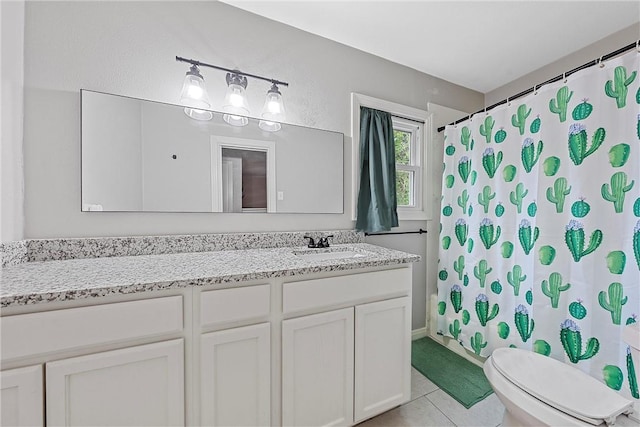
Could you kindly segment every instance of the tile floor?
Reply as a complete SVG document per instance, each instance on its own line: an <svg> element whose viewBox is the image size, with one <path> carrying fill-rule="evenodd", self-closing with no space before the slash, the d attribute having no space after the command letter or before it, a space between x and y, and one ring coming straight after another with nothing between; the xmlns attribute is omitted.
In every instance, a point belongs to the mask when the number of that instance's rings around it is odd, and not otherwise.
<svg viewBox="0 0 640 427"><path fill-rule="evenodd" d="M461 426L484 427L492 427L499 426L503 415L504 407L495 394L492 394L480 402L467 409L443 391L412 367L412 384L411 401L403 405L364 422L357 427L422 427ZM623 415L617 419L616 426L621 427L637 427L639 424Z"/></svg>
<svg viewBox="0 0 640 427"><path fill-rule="evenodd" d="M359 424L359 427L401 427L418 426L422 427L435 426L454 426L495 427L501 423L504 407L494 393L482 401L467 409L440 389L436 385L412 367L412 386L411 401L406 404Z"/></svg>

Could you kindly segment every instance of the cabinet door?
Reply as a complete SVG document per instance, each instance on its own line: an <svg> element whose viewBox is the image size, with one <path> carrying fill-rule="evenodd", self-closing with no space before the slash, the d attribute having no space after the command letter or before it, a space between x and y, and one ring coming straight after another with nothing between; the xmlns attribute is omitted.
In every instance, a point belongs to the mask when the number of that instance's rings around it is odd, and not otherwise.
<svg viewBox="0 0 640 427"><path fill-rule="evenodd" d="M358 306L355 309L355 421L358 422L376 415L410 400L411 309L409 296Z"/></svg>
<svg viewBox="0 0 640 427"><path fill-rule="evenodd" d="M37 426L43 424L43 405L44 401L43 386L43 378L42 367L39 365L19 369L7 370L0 372L0 426Z"/></svg>
<svg viewBox="0 0 640 427"><path fill-rule="evenodd" d="M282 321L282 425L312 426L321 425L351 425L353 421L353 307L334 311Z"/></svg>
<svg viewBox="0 0 640 427"><path fill-rule="evenodd" d="M46 392L47 424L53 426L65 425L70 426L114 426L133 425L142 426L171 425L184 425L184 382L183 339L169 341L105 352L57 361L46 364Z"/></svg>
<svg viewBox="0 0 640 427"><path fill-rule="evenodd" d="M201 339L201 394L200 401L201 425L214 426L262 426L270 424L270 369L270 323L261 324L204 334Z"/></svg>

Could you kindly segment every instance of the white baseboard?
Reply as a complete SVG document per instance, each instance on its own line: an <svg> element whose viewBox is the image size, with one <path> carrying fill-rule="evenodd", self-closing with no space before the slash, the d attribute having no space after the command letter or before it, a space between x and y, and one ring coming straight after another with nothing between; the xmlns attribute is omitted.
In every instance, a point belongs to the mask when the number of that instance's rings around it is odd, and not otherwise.
<svg viewBox="0 0 640 427"><path fill-rule="evenodd" d="M415 340L422 338L427 336L427 328L425 327L417 329L416 329L412 331L412 341Z"/></svg>

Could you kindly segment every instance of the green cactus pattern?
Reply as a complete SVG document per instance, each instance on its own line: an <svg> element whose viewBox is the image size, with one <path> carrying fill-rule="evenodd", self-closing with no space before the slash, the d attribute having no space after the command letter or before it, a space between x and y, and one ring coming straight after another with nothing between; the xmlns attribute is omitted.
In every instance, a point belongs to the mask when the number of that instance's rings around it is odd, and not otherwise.
<svg viewBox="0 0 640 427"><path fill-rule="evenodd" d="M479 281L481 289L485 287L487 275L491 273L493 269L489 267L487 261L483 259L479 261L479 262L474 268L474 275Z"/></svg>
<svg viewBox="0 0 640 427"><path fill-rule="evenodd" d="M467 240L468 236L469 227L464 219L461 218L456 221L454 228L454 232L457 239L460 245L460 246L464 246Z"/></svg>
<svg viewBox="0 0 640 427"><path fill-rule="evenodd" d="M577 301L573 301L573 302L569 304L569 313L575 318L579 320L583 319L587 315L587 311L583 304L582 305L582 300L578 299Z"/></svg>
<svg viewBox="0 0 640 427"><path fill-rule="evenodd" d="M555 248L549 245L545 245L540 248L539 253L539 259L541 264L544 265L551 265L555 259L556 253L556 252Z"/></svg>
<svg viewBox="0 0 640 427"><path fill-rule="evenodd" d="M438 313L443 316L446 311L446 302L442 301L441 300L438 304Z"/></svg>
<svg viewBox="0 0 640 427"><path fill-rule="evenodd" d="M524 348L570 364L581 364L580 369L628 397L638 392L637 375L627 375L630 368L637 374L638 365L627 367L620 331L639 318L637 276L640 272L640 188L638 172L640 157L640 81L639 56L635 53L610 60L605 68L593 67L589 73L578 72L569 83L554 83L540 93L460 124L447 127L441 148L443 185L440 208L440 255L435 273L438 285L438 333L450 336L468 350L485 357L498 347Z"/></svg>
<svg viewBox="0 0 640 427"><path fill-rule="evenodd" d="M458 273L458 280L463 280L463 277L465 265L465 259L461 254L456 262L455 260L453 266L455 271Z"/></svg>
<svg viewBox="0 0 640 427"><path fill-rule="evenodd" d="M587 149L587 138L586 127L579 123L575 123L570 126L568 139L569 155L575 165L581 165L584 159L594 153L603 143L606 135L606 132L604 128L598 128L592 137L592 142L590 148Z"/></svg>
<svg viewBox="0 0 640 427"><path fill-rule="evenodd" d="M467 190L463 190L460 196L458 196L457 201L458 206L462 207L463 214L467 214L468 207L469 197Z"/></svg>
<svg viewBox="0 0 640 427"><path fill-rule="evenodd" d="M612 365L606 365L603 369L603 379L606 385L615 390L618 391L622 388L623 380L623 375L622 371L618 366Z"/></svg>
<svg viewBox="0 0 640 427"><path fill-rule="evenodd" d="M480 355L483 348L485 348L488 344L489 343L485 342L482 333L478 332L477 332L471 337L470 342L471 348L473 349L476 355Z"/></svg>
<svg viewBox="0 0 640 427"><path fill-rule="evenodd" d="M513 266L512 271L507 273L507 282L513 287L514 291L514 296L518 296L521 283L525 281L527 277L522 271L522 267L517 264Z"/></svg>
<svg viewBox="0 0 640 427"><path fill-rule="evenodd" d="M534 319L529 319L529 314L527 308L523 305L519 305L515 308L514 321L515 325L521 338L523 342L527 342L531 336L533 332L535 324Z"/></svg>
<svg viewBox="0 0 640 427"><path fill-rule="evenodd" d="M561 162L559 158L554 156L553 156L546 158L543 164L543 170L545 175L548 176L553 176L558 172Z"/></svg>
<svg viewBox="0 0 640 427"><path fill-rule="evenodd" d="M502 151L498 151L496 155L491 147L485 149L483 153L482 162L483 167L489 177L489 178L493 178L499 166L503 159L503 155Z"/></svg>
<svg viewBox="0 0 640 427"><path fill-rule="evenodd" d="M588 103L588 99L584 98L582 102L575 107L572 112L572 118L577 121L586 119L590 115L593 110L592 104Z"/></svg>
<svg viewBox="0 0 640 427"><path fill-rule="evenodd" d="M491 200L495 198L496 194L492 191L490 186L484 186L482 191L483 192L478 194L478 203L483 207L485 215L489 212L489 208Z"/></svg>
<svg viewBox="0 0 640 427"><path fill-rule="evenodd" d="M471 160L466 156L462 156L459 161L458 165L458 169L459 175L464 183L466 184L470 173L471 173Z"/></svg>
<svg viewBox="0 0 640 427"><path fill-rule="evenodd" d="M525 138L522 146L521 153L521 157L524 169L527 173L531 172L531 171L539 159L544 146L543 142L539 140L537 148L535 148L534 140L531 138Z"/></svg>
<svg viewBox="0 0 640 427"><path fill-rule="evenodd" d="M510 192L510 196L509 196L511 203L515 205L518 213L522 213L522 205L524 197L528 194L528 190L525 189L524 184L518 183L516 186L515 190Z"/></svg>
<svg viewBox="0 0 640 427"><path fill-rule="evenodd" d="M566 354L571 362L575 364L581 360L585 360L595 356L600 347L599 342L596 338L592 337L587 340L587 347L583 353L581 331L577 324L570 319L566 319L561 325L560 335L560 339Z"/></svg>
<svg viewBox="0 0 640 427"><path fill-rule="evenodd" d="M603 238L603 234L601 230L597 229L590 236L588 247L585 250L585 238L584 227L582 223L576 220L571 220L565 228L565 241L572 255L575 262L579 262L581 258L595 251L601 243Z"/></svg>
<svg viewBox="0 0 640 427"><path fill-rule="evenodd" d="M497 327L497 331L500 338L504 339L508 338L510 332L510 328L508 324L505 322L499 322Z"/></svg>
<svg viewBox="0 0 640 427"><path fill-rule="evenodd" d="M616 100L616 104L619 109L625 107L628 90L628 86L633 82L638 72L634 71L627 77L627 69L623 66L617 66L614 71L614 76L613 80L608 80L605 84L605 91L606 95Z"/></svg>
<svg viewBox="0 0 640 427"><path fill-rule="evenodd" d="M462 290L459 285L456 284L451 287L450 294L450 299L455 312L458 313L462 308Z"/></svg>
<svg viewBox="0 0 640 427"><path fill-rule="evenodd" d="M598 295L598 301L600 306L604 309L610 312L613 324L620 325L621 323L622 306L626 304L628 297L623 296L623 287L621 283L617 282L614 282L609 285L607 292L601 291Z"/></svg>
<svg viewBox="0 0 640 427"><path fill-rule="evenodd" d="M622 143L614 146L610 149L609 153L609 161L612 167L621 167L625 165L628 159L630 154L631 148L628 144Z"/></svg>
<svg viewBox="0 0 640 427"><path fill-rule="evenodd" d="M635 371L635 369L630 347L628 346L626 350L626 356L627 376L629 384L631 395L636 399L640 399L640 394L638 386L637 377Z"/></svg>
<svg viewBox="0 0 640 427"><path fill-rule="evenodd" d="M547 356L551 355L551 347L549 343L544 340L539 339L534 342L533 347L534 352Z"/></svg>
<svg viewBox="0 0 640 427"><path fill-rule="evenodd" d="M449 331L455 340L458 340L458 338L461 332L460 323L458 319L455 319L452 324L449 325Z"/></svg>
<svg viewBox="0 0 640 427"><path fill-rule="evenodd" d="M503 170L503 177L506 183L507 182L512 182L517 174L517 170L515 166L513 165L507 165Z"/></svg>
<svg viewBox="0 0 640 427"><path fill-rule="evenodd" d="M590 211L591 207L587 202L586 203L584 198L580 198L580 200L573 203L571 209L572 215L577 218L582 218L586 216Z"/></svg>
<svg viewBox="0 0 640 427"><path fill-rule="evenodd" d="M627 186L627 175L623 172L616 172L610 179L610 185L606 183L601 186L601 193L603 198L608 201L613 202L615 213L622 213L625 196L625 193L629 191L633 188L635 182L633 179Z"/></svg>
<svg viewBox="0 0 640 427"><path fill-rule="evenodd" d="M529 116L531 112L531 108L527 109L526 104L521 104L518 108L516 113L512 115L511 122L513 126L519 129L520 135L524 135L526 126L526 120Z"/></svg>
<svg viewBox="0 0 640 427"><path fill-rule="evenodd" d="M464 146L466 151L468 151L473 150L474 142L472 138L470 129L466 126L462 128L461 133L461 144Z"/></svg>
<svg viewBox="0 0 640 427"><path fill-rule="evenodd" d="M567 187L568 183L565 177L560 177L555 180L553 187L548 187L546 191L546 197L549 202L555 204L557 213L561 213L563 212L565 200L566 196L570 194L571 190L571 186Z"/></svg>
<svg viewBox="0 0 640 427"><path fill-rule="evenodd" d="M530 126L530 132L534 134L540 131L541 124L541 120L539 116L539 114L532 122Z"/></svg>
<svg viewBox="0 0 640 427"><path fill-rule="evenodd" d="M608 270L613 274L621 275L624 271L626 263L626 254L622 251L613 251L608 254L606 258Z"/></svg>
<svg viewBox="0 0 640 427"><path fill-rule="evenodd" d="M498 295L502 292L502 286L498 280L495 281L491 283L491 288L492 292Z"/></svg>
<svg viewBox="0 0 640 427"><path fill-rule="evenodd" d="M486 141L486 143L491 143L492 133L493 127L495 123L495 122L491 116L487 116L484 120L484 123L480 125L479 132L481 135L485 137Z"/></svg>
<svg viewBox="0 0 640 427"><path fill-rule="evenodd" d="M500 236L501 232L501 227L499 226L494 227L493 223L489 218L485 218L480 222L479 232L480 238L483 244L486 249L490 249L498 240Z"/></svg>
<svg viewBox="0 0 640 427"><path fill-rule="evenodd" d="M514 247L513 243L507 241L502 243L501 248L501 253L504 259L510 258L513 253Z"/></svg>
<svg viewBox="0 0 640 427"><path fill-rule="evenodd" d="M482 326L486 326L487 322L493 319L497 316L499 312L499 308L498 304L493 304L491 308L491 312L489 314L489 306L488 297L484 294L481 293L476 297L475 308L477 316L479 321Z"/></svg>
<svg viewBox="0 0 640 427"><path fill-rule="evenodd" d="M539 236L539 228L535 226L532 230L531 223L526 219L522 219L519 228L518 232L519 240L524 252L528 255L533 248L535 243Z"/></svg>
<svg viewBox="0 0 640 427"><path fill-rule="evenodd" d="M543 280L541 285L543 294L550 298L552 308L558 308L559 301L560 297L560 293L568 290L571 286L569 283L565 284L562 283L562 277L560 273L554 272L549 276L549 280Z"/></svg>
<svg viewBox="0 0 640 427"><path fill-rule="evenodd" d="M634 256L636 260L638 267L639 271L640 269L640 220L638 220L634 228L633 233L632 243L634 251Z"/></svg>
<svg viewBox="0 0 640 427"><path fill-rule="evenodd" d="M566 115L569 103L574 92L569 90L568 86L563 86L557 91L556 98L549 101L549 108L552 113L559 115L560 122L564 122L566 119Z"/></svg>

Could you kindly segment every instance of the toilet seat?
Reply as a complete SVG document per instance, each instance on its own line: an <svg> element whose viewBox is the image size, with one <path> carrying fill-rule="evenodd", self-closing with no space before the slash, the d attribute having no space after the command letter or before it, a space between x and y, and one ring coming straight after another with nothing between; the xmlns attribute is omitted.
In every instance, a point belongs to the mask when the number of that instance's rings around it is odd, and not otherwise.
<svg viewBox="0 0 640 427"><path fill-rule="evenodd" d="M490 358L493 366L499 373L519 388L548 405L571 416L591 424L598 425L602 423L612 424L620 414L632 412L633 402L624 398L617 393L598 381L575 368L551 358L529 351L511 348L501 348L495 350Z"/></svg>

